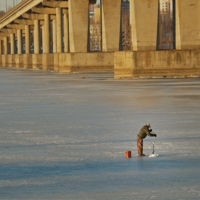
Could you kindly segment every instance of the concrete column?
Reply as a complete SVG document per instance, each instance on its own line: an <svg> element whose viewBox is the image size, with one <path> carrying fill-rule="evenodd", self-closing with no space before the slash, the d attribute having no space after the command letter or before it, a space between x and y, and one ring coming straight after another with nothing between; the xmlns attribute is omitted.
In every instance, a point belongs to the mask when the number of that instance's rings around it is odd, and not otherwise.
<svg viewBox="0 0 200 200"><path fill-rule="evenodd" d="M175 2L176 5L174 6L176 7L175 10L176 8L175 14L176 18L175 16L176 23L175 21L176 32L175 30L176 34L175 38L176 40L176 48L177 50L181 50L181 38L180 25L180 21L179 6L179 1L177 0Z"/></svg>
<svg viewBox="0 0 200 200"><path fill-rule="evenodd" d="M7 55L8 53L8 38L6 37L4 37L4 54Z"/></svg>
<svg viewBox="0 0 200 200"><path fill-rule="evenodd" d="M89 1L87 0L70 0L68 1L69 9L69 26L70 46L70 52L87 52L88 38L88 29L89 9ZM108 0L110 1L112 0Z"/></svg>
<svg viewBox="0 0 200 200"><path fill-rule="evenodd" d="M18 29L17 32L18 46L18 54L22 54L22 30Z"/></svg>
<svg viewBox="0 0 200 200"><path fill-rule="evenodd" d="M158 18L158 1L156 0L151 1L149 0L130 0L130 10L131 8L130 15L131 29L132 43L133 49L131 50L156 50L157 48L157 38Z"/></svg>
<svg viewBox="0 0 200 200"><path fill-rule="evenodd" d="M56 20L53 20L53 52L56 53L57 51L57 35L56 24Z"/></svg>
<svg viewBox="0 0 200 200"><path fill-rule="evenodd" d="M11 48L11 54L15 54L15 34L10 34L10 38Z"/></svg>
<svg viewBox="0 0 200 200"><path fill-rule="evenodd" d="M57 33L57 53L61 53L62 51L62 15L61 8L56 8L56 25L57 29L56 27Z"/></svg>
<svg viewBox="0 0 200 200"><path fill-rule="evenodd" d="M65 52L69 52L69 43L68 45L69 41L69 29L68 18L68 14L64 14L64 50Z"/></svg>
<svg viewBox="0 0 200 200"><path fill-rule="evenodd" d="M121 6L121 0L102 0L102 51L106 52L119 51L120 32L120 24Z"/></svg>
<svg viewBox="0 0 200 200"><path fill-rule="evenodd" d="M34 20L34 52L35 54L39 54L39 20Z"/></svg>
<svg viewBox="0 0 200 200"><path fill-rule="evenodd" d="M25 40L26 50L26 54L29 54L30 52L30 27L31 26L27 25L25 27Z"/></svg>
<svg viewBox="0 0 200 200"><path fill-rule="evenodd" d="M135 0L130 0L130 23L131 31L130 29L131 33L131 50L136 51L137 51L137 37L136 24L136 20L135 5Z"/></svg>
<svg viewBox="0 0 200 200"><path fill-rule="evenodd" d="M2 40L0 38L0 56L2 53Z"/></svg>
<svg viewBox="0 0 200 200"><path fill-rule="evenodd" d="M43 25L42 28L42 42L43 52L44 54L44 46L45 36L44 31L45 33L45 25Z"/></svg>
<svg viewBox="0 0 200 200"><path fill-rule="evenodd" d="M50 53L50 43L49 45L50 41L50 26L49 22L50 22L49 18L49 14L45 14L44 17L45 25L44 23L45 28L43 28L43 37L44 35L43 40L44 38L43 43L44 43L43 48L43 53Z"/></svg>

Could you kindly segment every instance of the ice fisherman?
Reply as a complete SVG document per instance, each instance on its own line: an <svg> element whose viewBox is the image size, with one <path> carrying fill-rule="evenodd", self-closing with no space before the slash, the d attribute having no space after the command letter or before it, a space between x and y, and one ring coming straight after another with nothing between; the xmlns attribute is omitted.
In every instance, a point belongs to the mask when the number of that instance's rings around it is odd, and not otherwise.
<svg viewBox="0 0 200 200"><path fill-rule="evenodd" d="M152 129L148 129L151 127L149 123L148 123L144 126L143 126L139 133L138 132L137 139L138 155L139 156L145 156L145 154L143 154L143 139L146 138L147 135L151 137L157 137L157 135L155 134L150 133L152 132Z"/></svg>

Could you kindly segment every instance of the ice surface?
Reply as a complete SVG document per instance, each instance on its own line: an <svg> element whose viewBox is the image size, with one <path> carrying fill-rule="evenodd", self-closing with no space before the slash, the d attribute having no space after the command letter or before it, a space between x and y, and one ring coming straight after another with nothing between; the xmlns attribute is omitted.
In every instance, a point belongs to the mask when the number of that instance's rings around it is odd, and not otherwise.
<svg viewBox="0 0 200 200"><path fill-rule="evenodd" d="M107 73L78 73L63 75L46 71L38 71L18 69L0 68L0 199L69 199L76 200L149 199L200 199L200 128L199 124L200 118L200 79L169 79L113 80L113 74ZM155 152L160 155L154 159L147 156L141 158L137 157L136 136L142 126L147 122L151 124L153 131L158 135L155 139ZM144 141L144 153L149 156L152 152L152 146L153 138L147 137ZM132 159L125 159L123 153L128 150L132 150Z"/></svg>
<svg viewBox="0 0 200 200"><path fill-rule="evenodd" d="M151 154L148 156L153 158L154 157L158 157L158 154Z"/></svg>

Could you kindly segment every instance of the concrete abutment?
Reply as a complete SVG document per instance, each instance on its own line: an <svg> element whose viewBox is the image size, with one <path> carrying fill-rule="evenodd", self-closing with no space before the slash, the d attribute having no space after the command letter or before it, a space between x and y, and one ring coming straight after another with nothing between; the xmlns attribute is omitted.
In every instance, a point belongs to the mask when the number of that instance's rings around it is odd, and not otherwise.
<svg viewBox="0 0 200 200"><path fill-rule="evenodd" d="M129 51L119 52L115 52L114 57L114 74L116 79L123 78L146 77L174 77L178 76L185 77L189 77L197 75L200 75L200 50L187 50L183 51L171 50L164 50L162 51L137 51L133 52Z"/></svg>

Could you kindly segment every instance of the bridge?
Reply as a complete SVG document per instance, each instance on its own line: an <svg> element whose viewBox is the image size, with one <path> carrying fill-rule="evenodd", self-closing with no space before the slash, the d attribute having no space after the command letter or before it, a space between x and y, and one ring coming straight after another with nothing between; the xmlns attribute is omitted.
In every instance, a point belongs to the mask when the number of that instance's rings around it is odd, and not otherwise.
<svg viewBox="0 0 200 200"><path fill-rule="evenodd" d="M0 66L5 67L27 68L49 70L53 70L62 73L68 73L76 71L113 71L115 74L115 78L131 78L141 76L198 76L200 73L200 20L199 16L200 8L200 2L197 0L24 0L3 16L0 20ZM172 32L162 33L163 29L167 31L166 27L159 25L167 16L170 17ZM98 15L100 20L98 27L93 25L97 21ZM166 6L161 10L162 3L170 6ZM92 31L97 33L99 29L99 34L93 35ZM94 12L97 17L93 20Z"/></svg>

